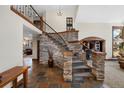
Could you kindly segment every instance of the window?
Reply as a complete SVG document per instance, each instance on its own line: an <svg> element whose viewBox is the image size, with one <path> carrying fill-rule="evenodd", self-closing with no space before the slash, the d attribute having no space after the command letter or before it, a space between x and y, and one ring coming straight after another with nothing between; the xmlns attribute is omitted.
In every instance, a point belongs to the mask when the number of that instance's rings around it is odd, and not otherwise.
<svg viewBox="0 0 124 93"><path fill-rule="evenodd" d="M111 56L115 57L119 56L119 52L122 50L124 50L124 39L123 41L124 37L124 33L123 28L122 26L113 26L112 29L112 53L113 55Z"/></svg>
<svg viewBox="0 0 124 93"><path fill-rule="evenodd" d="M73 29L73 18L71 17L67 17L66 20L66 30L69 31Z"/></svg>

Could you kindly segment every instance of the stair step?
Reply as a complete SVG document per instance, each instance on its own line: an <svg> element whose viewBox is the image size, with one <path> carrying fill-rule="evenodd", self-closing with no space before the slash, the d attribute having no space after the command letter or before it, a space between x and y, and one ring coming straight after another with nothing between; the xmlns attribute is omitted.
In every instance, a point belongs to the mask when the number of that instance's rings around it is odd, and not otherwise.
<svg viewBox="0 0 124 93"><path fill-rule="evenodd" d="M75 67L84 65L84 63L73 63L72 66Z"/></svg>
<svg viewBox="0 0 124 93"><path fill-rule="evenodd" d="M73 80L72 78L73 81L71 82L76 83L83 83L84 82L84 78L79 76L73 76Z"/></svg>
<svg viewBox="0 0 124 93"><path fill-rule="evenodd" d="M84 66L76 66L72 68L74 69L91 69L87 66L83 65Z"/></svg>
<svg viewBox="0 0 124 93"><path fill-rule="evenodd" d="M76 73L83 73L88 72L92 72L92 70L90 69L75 69L71 72Z"/></svg>
<svg viewBox="0 0 124 93"><path fill-rule="evenodd" d="M80 60L75 60L73 61L71 62L73 63L84 63Z"/></svg>
<svg viewBox="0 0 124 93"><path fill-rule="evenodd" d="M80 58L72 58L73 62L74 61L80 60L81 62Z"/></svg>
<svg viewBox="0 0 124 93"><path fill-rule="evenodd" d="M91 73L87 72L83 73L77 73L73 74L74 76L83 77L93 77L93 75Z"/></svg>
<svg viewBox="0 0 124 93"><path fill-rule="evenodd" d="M81 56L74 56L71 58L79 58Z"/></svg>

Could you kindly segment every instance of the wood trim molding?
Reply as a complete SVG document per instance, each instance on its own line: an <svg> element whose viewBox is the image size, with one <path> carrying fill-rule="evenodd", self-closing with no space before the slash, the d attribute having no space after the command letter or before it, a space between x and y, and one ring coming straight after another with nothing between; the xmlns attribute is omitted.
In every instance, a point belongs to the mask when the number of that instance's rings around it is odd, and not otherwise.
<svg viewBox="0 0 124 93"><path fill-rule="evenodd" d="M118 59L115 59L111 58L109 59L105 59L105 61L118 61Z"/></svg>
<svg viewBox="0 0 124 93"><path fill-rule="evenodd" d="M75 41L68 41L68 43L79 43L81 41L77 40Z"/></svg>
<svg viewBox="0 0 124 93"><path fill-rule="evenodd" d="M79 30L69 30L71 31L67 31L57 32L59 33L63 33L74 32L79 32Z"/></svg>
<svg viewBox="0 0 124 93"><path fill-rule="evenodd" d="M93 36L89 36L91 37L86 37L86 38L79 40L82 41L95 41L93 40L105 41L105 40L99 37Z"/></svg>
<svg viewBox="0 0 124 93"><path fill-rule="evenodd" d="M74 32L80 32L77 30L71 30L73 31L68 31L58 32L58 34L61 34ZM56 34L54 33L48 33L51 34Z"/></svg>
<svg viewBox="0 0 124 93"><path fill-rule="evenodd" d="M112 29L121 29L122 30L124 26L112 26Z"/></svg>

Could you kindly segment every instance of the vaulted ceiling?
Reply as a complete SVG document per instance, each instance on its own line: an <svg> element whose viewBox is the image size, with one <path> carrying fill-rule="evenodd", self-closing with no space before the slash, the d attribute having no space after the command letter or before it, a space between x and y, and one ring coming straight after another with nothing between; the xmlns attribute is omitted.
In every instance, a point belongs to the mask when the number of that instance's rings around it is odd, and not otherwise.
<svg viewBox="0 0 124 93"><path fill-rule="evenodd" d="M117 5L81 5L83 6L79 6L77 14L76 19L77 22L90 23L124 23L124 5L119 5L121 6Z"/></svg>
<svg viewBox="0 0 124 93"><path fill-rule="evenodd" d="M78 6L76 5L33 5L33 6L41 16L44 12L53 11L55 12L56 11L57 13L60 8L63 13L65 13L71 11L77 12L76 11L76 10Z"/></svg>
<svg viewBox="0 0 124 93"><path fill-rule="evenodd" d="M83 23L124 23L124 5L78 5L80 6L76 5L61 5L61 8L63 12L67 12L71 11L71 12L73 11L76 16L76 22ZM56 11L57 12L60 6L58 5L34 5L33 7L37 10L40 15L42 15L46 10L46 12L49 11L54 11L54 12Z"/></svg>

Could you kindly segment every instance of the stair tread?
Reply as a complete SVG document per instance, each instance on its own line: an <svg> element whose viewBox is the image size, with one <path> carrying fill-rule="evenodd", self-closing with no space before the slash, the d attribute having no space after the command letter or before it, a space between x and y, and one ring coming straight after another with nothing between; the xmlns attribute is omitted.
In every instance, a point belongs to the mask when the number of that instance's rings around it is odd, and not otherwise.
<svg viewBox="0 0 124 93"><path fill-rule="evenodd" d="M90 69L88 66L84 65L82 66L76 66L72 68L75 69L88 69L89 68Z"/></svg>
<svg viewBox="0 0 124 93"><path fill-rule="evenodd" d="M90 73L88 72L84 72L82 73L75 73L74 76L78 76L85 77L90 77L94 76Z"/></svg>
<svg viewBox="0 0 124 93"><path fill-rule="evenodd" d="M79 60L75 60L71 63L83 63L83 61Z"/></svg>
<svg viewBox="0 0 124 93"><path fill-rule="evenodd" d="M79 56L72 56L72 58L79 58Z"/></svg>

